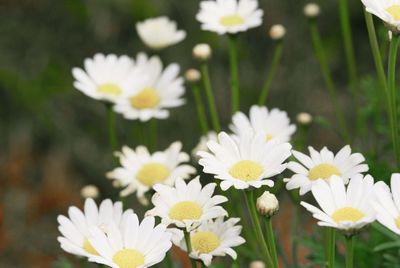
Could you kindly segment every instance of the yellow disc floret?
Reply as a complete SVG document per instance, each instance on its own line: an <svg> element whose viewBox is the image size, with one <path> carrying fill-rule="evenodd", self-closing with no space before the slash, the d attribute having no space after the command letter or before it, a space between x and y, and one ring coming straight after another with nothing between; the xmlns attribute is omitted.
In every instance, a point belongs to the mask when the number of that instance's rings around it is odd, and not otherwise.
<svg viewBox="0 0 400 268"><path fill-rule="evenodd" d="M181 201L172 206L169 211L169 217L172 219L180 221L187 220L197 220L201 218L203 211L203 210L197 203L190 201Z"/></svg>
<svg viewBox="0 0 400 268"><path fill-rule="evenodd" d="M223 26L227 27L238 26L244 24L245 21L243 17L237 14L232 14L230 15L224 16L220 18L220 24Z"/></svg>
<svg viewBox="0 0 400 268"><path fill-rule="evenodd" d="M140 252L136 250L132 249L121 249L115 253L112 259L114 263L118 265L121 268L135 268L140 266L144 264L145 262L145 256Z"/></svg>
<svg viewBox="0 0 400 268"><path fill-rule="evenodd" d="M339 170L334 166L333 165L324 163L325 164L320 164L312 168L309 172L308 177L310 180L325 179L329 179L332 175L336 175L340 176L341 174Z"/></svg>
<svg viewBox="0 0 400 268"><path fill-rule="evenodd" d="M263 172L263 167L259 164L254 161L248 160L241 160L231 167L229 171L229 174L233 177L240 180L247 181L251 181L255 180L259 178Z"/></svg>
<svg viewBox="0 0 400 268"><path fill-rule="evenodd" d="M144 89L134 96L130 98L130 102L133 107L140 110L141 109L149 109L154 108L158 105L160 101L160 97L156 90L152 88L144 88Z"/></svg>
<svg viewBox="0 0 400 268"><path fill-rule="evenodd" d="M104 83L106 84L99 85L97 89L97 91L103 94L108 95L117 96L121 94L122 92L121 88L117 85L112 83Z"/></svg>
<svg viewBox="0 0 400 268"><path fill-rule="evenodd" d="M352 207L344 207L335 211L332 215L333 220L337 223L344 222L342 221L347 221L356 222L362 219L365 215L364 213L357 209Z"/></svg>
<svg viewBox="0 0 400 268"><path fill-rule="evenodd" d="M142 184L150 187L157 183L161 183L162 182L170 175L170 171L165 165L157 163L147 163L149 164L144 164L137 174L136 177Z"/></svg>
<svg viewBox="0 0 400 268"><path fill-rule="evenodd" d="M400 20L400 5L394 4L396 5L393 5L387 8L386 11L396 20Z"/></svg>
<svg viewBox="0 0 400 268"><path fill-rule="evenodd" d="M191 236L191 242L193 250L198 252L201 254L206 254L211 252L217 248L220 244L220 240L218 236L214 233L209 231L200 231L198 232L197 232Z"/></svg>

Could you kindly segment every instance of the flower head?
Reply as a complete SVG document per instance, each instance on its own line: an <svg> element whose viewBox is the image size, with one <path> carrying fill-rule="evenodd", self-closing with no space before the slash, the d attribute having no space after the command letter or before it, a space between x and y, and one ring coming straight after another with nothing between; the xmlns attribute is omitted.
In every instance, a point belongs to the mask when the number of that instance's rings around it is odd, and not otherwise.
<svg viewBox="0 0 400 268"><path fill-rule="evenodd" d="M83 198L94 198L94 199L98 197L99 195L99 189L94 185L86 185L81 189L80 193Z"/></svg>
<svg viewBox="0 0 400 268"><path fill-rule="evenodd" d="M309 18L314 18L318 16L319 16L320 12L320 8L318 4L314 3L309 3L305 5L303 11L304 15Z"/></svg>
<svg viewBox="0 0 400 268"><path fill-rule="evenodd" d="M279 24L276 24L272 26L269 31L269 36L270 34L271 39L275 40L279 40L283 39L286 33L286 29L283 25Z"/></svg>
<svg viewBox="0 0 400 268"><path fill-rule="evenodd" d="M157 50L173 45L182 41L186 36L186 32L182 30L177 30L176 22L172 21L168 17L162 16L164 17L151 18L144 21L136 23L136 28L140 38L149 48Z"/></svg>
<svg viewBox="0 0 400 268"><path fill-rule="evenodd" d="M279 209L279 203L275 195L269 192L270 191L265 191L258 199L257 197L256 207L258 212L262 215L269 216L269 217L276 213Z"/></svg>
<svg viewBox="0 0 400 268"><path fill-rule="evenodd" d="M220 185L222 190L226 190L233 186L237 189L246 189L250 187L254 187L258 188L264 185L273 186L274 182L270 179L266 179L281 173L286 167L285 161L291 154L291 145L288 143L265 142L265 136L259 134L255 135L250 130L239 137L230 136L224 132L219 133L218 137L218 141L209 141L207 145L211 153L202 151L198 153L201 158L199 162L205 173L214 174L214 177L222 181Z"/></svg>
<svg viewBox="0 0 400 268"><path fill-rule="evenodd" d="M285 180L287 189L290 190L300 188L300 194L303 195L311 190L312 185L319 179L329 180L334 175L340 176L346 185L351 177L364 172L368 171L368 164L363 163L365 159L361 153L351 153L351 148L347 145L340 150L336 155L325 147L319 152L313 148L309 147L310 156L309 156L297 151L292 151L293 155L300 163L292 161L288 165L288 169L296 173L290 178Z"/></svg>
<svg viewBox="0 0 400 268"><path fill-rule="evenodd" d="M200 61L206 61L210 58L212 54L212 51L211 46L205 43L199 43L201 44L196 44L193 48L192 53L194 58Z"/></svg>
<svg viewBox="0 0 400 268"><path fill-rule="evenodd" d="M227 33L232 34L245 31L247 30L261 25L262 21L263 11L258 8L258 0L215 0L207 0L200 2L200 10L196 17L199 22L202 23L201 28L204 30L215 32L222 35Z"/></svg>
<svg viewBox="0 0 400 268"><path fill-rule="evenodd" d="M400 33L400 1L396 0L362 0L367 12L368 12L380 18L385 24L389 29L395 33Z"/></svg>

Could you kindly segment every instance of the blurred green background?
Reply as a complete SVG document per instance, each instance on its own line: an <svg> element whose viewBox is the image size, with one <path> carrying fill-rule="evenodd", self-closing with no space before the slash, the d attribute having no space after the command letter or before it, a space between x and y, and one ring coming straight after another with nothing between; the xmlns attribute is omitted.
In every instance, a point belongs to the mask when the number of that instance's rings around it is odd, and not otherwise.
<svg viewBox="0 0 400 268"><path fill-rule="evenodd" d="M103 105L85 96L73 88L71 70L75 66L82 66L84 58L92 57L96 52L135 56L139 51L147 51L135 32L135 23L149 17L166 15L178 22L179 28L187 30L188 36L184 42L162 51L161 56L164 63L178 62L183 70L197 66L191 55L191 48L198 42L209 42L214 49L210 67L217 104L226 127L229 121L230 102L226 38L201 31L199 24L194 18L198 10L198 1L164 0L0 0L0 146L0 267L40 267L57 266L54 262L61 253L57 242L56 215L67 211L68 205L81 204L79 190L85 184L96 184L100 189L102 197L108 197L112 191L110 182L105 179L104 173L114 168L106 130L106 111ZM336 124L317 61L314 57L306 20L301 12L306 1L290 0L259 0L260 4L265 13L263 25L240 36L241 109L247 113L251 104L255 103L265 78L274 48L274 42L268 38L268 30L273 24L282 23L287 29L283 58L273 83L267 107L277 107L288 112L294 122L297 113L305 111L320 117L319 121ZM322 11L319 24L341 103L350 125L354 125L353 103L347 89L344 53L340 37L336 1L321 1ZM360 1L350 2L356 55L362 83L362 103L363 118L369 127L375 126L378 94L373 76L373 65ZM163 149L175 140L183 141L185 150L189 152L201 137L189 88L186 95L190 104L173 110L170 118L159 123L159 149ZM335 131L320 124L311 126L308 143L319 148L326 144L334 150L345 145ZM140 142L133 139L133 123L118 116L118 135L121 142L134 147ZM370 156L369 161L375 161L379 152L370 148L368 140L379 138L367 131L365 154ZM386 155L379 154L382 164L374 166L378 174L384 174ZM379 31L384 51L386 31L380 26ZM385 124L378 115L379 127L385 129ZM356 137L355 144L362 144Z"/></svg>

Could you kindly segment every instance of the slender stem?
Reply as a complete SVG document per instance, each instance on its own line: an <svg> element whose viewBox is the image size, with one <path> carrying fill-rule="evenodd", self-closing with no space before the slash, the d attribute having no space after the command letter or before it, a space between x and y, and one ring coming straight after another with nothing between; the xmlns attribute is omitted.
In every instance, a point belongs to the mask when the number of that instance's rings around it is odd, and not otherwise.
<svg viewBox="0 0 400 268"><path fill-rule="evenodd" d="M149 126L149 134L148 132L149 140L149 148L154 151L157 147L158 132L157 131L157 119L152 119L148 122Z"/></svg>
<svg viewBox="0 0 400 268"><path fill-rule="evenodd" d="M350 22L350 17L347 0L339 0L339 11L341 28L342 36L344 43L345 52L348 72L350 83L350 87L353 91L356 96L357 94L356 90L357 78L357 73L355 55L353 45L351 29Z"/></svg>
<svg viewBox="0 0 400 268"><path fill-rule="evenodd" d="M397 167L400 168L400 161L398 133L398 123L397 100L397 96L395 80L396 64L397 54L400 38L399 34L393 34L392 41L391 39L390 45L388 65L388 75L389 101L392 117L391 121L392 127L391 126L392 132L392 138L394 146L395 157L396 159Z"/></svg>
<svg viewBox="0 0 400 268"><path fill-rule="evenodd" d="M272 261L271 255L262 231L260 223L256 209L254 201L254 195L253 191L248 191L246 192L245 193L245 198L248 209L250 213L251 219L256 235L258 238L261 245L261 248L265 256L264 255L266 264L267 262L267 267L275 267L277 266L272 266L273 262Z"/></svg>
<svg viewBox="0 0 400 268"><path fill-rule="evenodd" d="M192 268L196 268L197 267L196 262L193 258L190 257L190 253L192 252L192 247L191 242L190 233L185 230L184 231L184 236L187 248L188 258L189 258L191 262Z"/></svg>
<svg viewBox="0 0 400 268"><path fill-rule="evenodd" d="M229 35L229 61L230 67L231 85L232 107L232 114L239 110L239 98L240 94L239 89L239 82L238 63L237 42L237 35Z"/></svg>
<svg viewBox="0 0 400 268"><path fill-rule="evenodd" d="M346 258L346 268L353 268L354 260L354 236L345 236L345 240Z"/></svg>
<svg viewBox="0 0 400 268"><path fill-rule="evenodd" d="M166 266L169 268L173 268L174 266L172 259L171 252L170 250L169 253L168 251L165 258Z"/></svg>
<svg viewBox="0 0 400 268"><path fill-rule="evenodd" d="M192 85L192 90L195 102L197 112L199 123L201 130L204 135L208 133L209 129L208 125L205 111L201 96L200 91L199 85L196 83Z"/></svg>
<svg viewBox="0 0 400 268"><path fill-rule="evenodd" d="M274 76L276 72L277 67L280 62L282 54L283 48L283 41L282 39L277 41L273 56L272 62L269 70L264 84L260 94L258 103L260 106L266 104L267 98L269 94L269 92Z"/></svg>
<svg viewBox="0 0 400 268"><path fill-rule="evenodd" d="M210 81L208 69L206 63L201 63L200 70L201 68L202 77L204 85L206 95L210 112L211 120L213 128L216 132L220 132L221 129L217 111L216 108L214 97Z"/></svg>
<svg viewBox="0 0 400 268"><path fill-rule="evenodd" d="M118 147L116 136L115 116L114 112L113 112L111 103L106 103L107 114L108 118L108 128L109 140L112 150L115 151L119 148Z"/></svg>
<svg viewBox="0 0 400 268"><path fill-rule="evenodd" d="M297 202L293 205L293 209L292 234L292 266L293 268L297 268L298 266L298 245L299 239L298 235L299 231L299 223L300 217L299 210L300 212L299 206L299 202Z"/></svg>
<svg viewBox="0 0 400 268"><path fill-rule="evenodd" d="M266 231L267 237L268 247L271 253L273 263L274 267L279 267L278 263L278 259L275 241L274 234L273 230L271 217L266 217Z"/></svg>
<svg viewBox="0 0 400 268"><path fill-rule="evenodd" d="M309 25L313 44L317 59L318 59L326 86L330 95L331 99L342 137L344 138L347 143L350 143L350 136L345 121L344 116L337 99L336 93L336 89L333 82L332 76L329 69L326 58L321 39L320 34L317 27L316 20L314 19L309 19Z"/></svg>
<svg viewBox="0 0 400 268"><path fill-rule="evenodd" d="M326 227L324 231L325 246L325 250L327 265L328 268L334 268L335 266L335 248L336 242L335 235L336 233L334 229L329 227Z"/></svg>

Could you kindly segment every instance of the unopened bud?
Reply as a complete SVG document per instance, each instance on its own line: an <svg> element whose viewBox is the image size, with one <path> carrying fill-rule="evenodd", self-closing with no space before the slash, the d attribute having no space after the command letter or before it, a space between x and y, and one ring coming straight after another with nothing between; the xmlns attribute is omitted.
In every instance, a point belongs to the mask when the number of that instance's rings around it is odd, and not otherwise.
<svg viewBox="0 0 400 268"><path fill-rule="evenodd" d="M199 71L195 69L190 69L186 71L185 76L186 81L192 83L198 82L201 78L201 75Z"/></svg>
<svg viewBox="0 0 400 268"><path fill-rule="evenodd" d="M208 44L202 43L194 46L193 51L192 50L194 58L201 61L205 61L209 59L211 56L212 52L211 48Z"/></svg>
<svg viewBox="0 0 400 268"><path fill-rule="evenodd" d="M320 8L318 4L314 3L309 3L304 6L304 10L303 11L305 16L309 18L313 18L317 17L320 13Z"/></svg>
<svg viewBox="0 0 400 268"><path fill-rule="evenodd" d="M265 266L264 262L260 261L252 261L249 266L249 268L265 268Z"/></svg>
<svg viewBox="0 0 400 268"><path fill-rule="evenodd" d="M272 216L279 208L279 203L275 195L269 192L270 191L265 191L257 200L256 204L257 210L261 215L270 216Z"/></svg>
<svg viewBox="0 0 400 268"><path fill-rule="evenodd" d="M298 124L303 125L308 125L312 122L312 118L313 119L311 114L304 112L302 112L297 115L296 119L298 123Z"/></svg>
<svg viewBox="0 0 400 268"><path fill-rule="evenodd" d="M87 185L83 187L82 188L80 192L80 193L83 198L92 198L94 199L98 197L99 196L99 192L98 188L94 185Z"/></svg>
<svg viewBox="0 0 400 268"><path fill-rule="evenodd" d="M279 40L283 38L284 37L286 33L286 29L283 25L279 24L275 24L277 25L273 25L270 29L269 34L271 38L271 39L275 40Z"/></svg>

